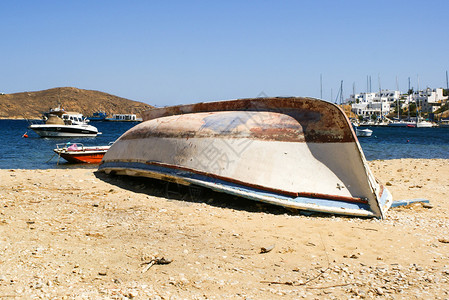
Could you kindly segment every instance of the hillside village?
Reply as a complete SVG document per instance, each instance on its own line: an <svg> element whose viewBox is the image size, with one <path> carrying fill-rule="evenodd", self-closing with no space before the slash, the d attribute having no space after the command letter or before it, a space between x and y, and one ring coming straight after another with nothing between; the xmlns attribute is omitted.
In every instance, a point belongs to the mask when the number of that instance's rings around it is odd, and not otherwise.
<svg viewBox="0 0 449 300"><path fill-rule="evenodd" d="M351 106L351 111L357 116L358 121L387 122L395 120L415 119L417 115L432 121L439 121L449 117L448 106L448 98L449 90L441 88L427 88L423 90L414 91L413 88L406 93L402 93L397 90L382 90L378 92L364 92L357 94L353 94L346 100L346 104Z"/></svg>

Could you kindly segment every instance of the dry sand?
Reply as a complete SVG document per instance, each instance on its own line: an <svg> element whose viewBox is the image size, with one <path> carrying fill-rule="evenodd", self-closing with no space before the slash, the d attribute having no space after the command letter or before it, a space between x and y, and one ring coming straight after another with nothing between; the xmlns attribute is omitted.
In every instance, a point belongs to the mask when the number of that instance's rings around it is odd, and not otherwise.
<svg viewBox="0 0 449 300"><path fill-rule="evenodd" d="M377 298L386 299L449 299L449 200L449 160L417 160L369 161L371 169L379 180L388 186L395 199L428 198L431 205L417 205L389 210L386 220L351 218L323 215L308 216L275 207L198 189L189 189L146 179L107 176L91 168L47 170L0 170L0 298L109 299L215 299L294 299L298 298L317 299ZM272 251L262 254L261 248Z"/></svg>

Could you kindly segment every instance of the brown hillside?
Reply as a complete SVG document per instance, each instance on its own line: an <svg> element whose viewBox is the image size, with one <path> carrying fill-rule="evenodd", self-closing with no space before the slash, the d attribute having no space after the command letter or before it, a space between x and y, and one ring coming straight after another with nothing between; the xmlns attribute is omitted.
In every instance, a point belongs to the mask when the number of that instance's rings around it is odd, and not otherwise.
<svg viewBox="0 0 449 300"><path fill-rule="evenodd" d="M351 118L354 119L357 117L354 112L351 111L351 105L339 105L342 110L344 111L347 116L347 117L351 119Z"/></svg>
<svg viewBox="0 0 449 300"><path fill-rule="evenodd" d="M63 87L33 92L28 92L0 95L0 118L5 119L34 119L41 118L43 112L47 111L51 108L56 108L60 102L62 108L68 111L76 111L81 113L86 116L90 116L97 111L105 111L110 116L115 113L133 113L140 117L140 112L153 107L144 103L126 99L102 92L90 90L86 90L70 87Z"/></svg>
<svg viewBox="0 0 449 300"><path fill-rule="evenodd" d="M447 110L439 114L436 114L435 116L437 120L442 119L449 119L449 110Z"/></svg>

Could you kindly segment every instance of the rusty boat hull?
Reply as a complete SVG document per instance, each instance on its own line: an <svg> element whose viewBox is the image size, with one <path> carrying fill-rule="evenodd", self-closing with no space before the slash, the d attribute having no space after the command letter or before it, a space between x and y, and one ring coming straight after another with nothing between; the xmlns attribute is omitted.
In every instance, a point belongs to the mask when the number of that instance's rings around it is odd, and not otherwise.
<svg viewBox="0 0 449 300"><path fill-rule="evenodd" d="M379 184L370 171L356 136L347 117L338 106L322 100L295 97L291 98L266 98L244 99L186 105L155 109L143 113L144 122L130 129L119 138L105 155L99 167L99 171L135 176L142 176L171 181L186 185L197 185L255 200L297 209L354 216L383 218L392 202L392 196L387 189Z"/></svg>

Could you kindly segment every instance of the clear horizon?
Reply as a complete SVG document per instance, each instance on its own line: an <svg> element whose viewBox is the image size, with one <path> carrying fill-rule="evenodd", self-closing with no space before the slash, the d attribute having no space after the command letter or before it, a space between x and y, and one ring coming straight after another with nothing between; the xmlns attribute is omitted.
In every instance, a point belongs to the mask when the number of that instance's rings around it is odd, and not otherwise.
<svg viewBox="0 0 449 300"><path fill-rule="evenodd" d="M78 1L66 2L44 1L4 1L0 3L2 14L0 30L2 62L0 76L0 92L13 93L69 86L91 90L96 90L158 106L254 97L262 93L268 96L307 96L321 98L320 77L322 77L323 99L334 102L342 80L345 100L354 89L358 93L367 91L367 76L371 76L372 91L386 89L407 91L409 76L412 88L446 88L446 72L449 68L449 44L447 32L449 1L429 1L425 3L416 1L316 1L312 2L292 1L228 1L224 2L182 1L161 2L149 1Z"/></svg>

